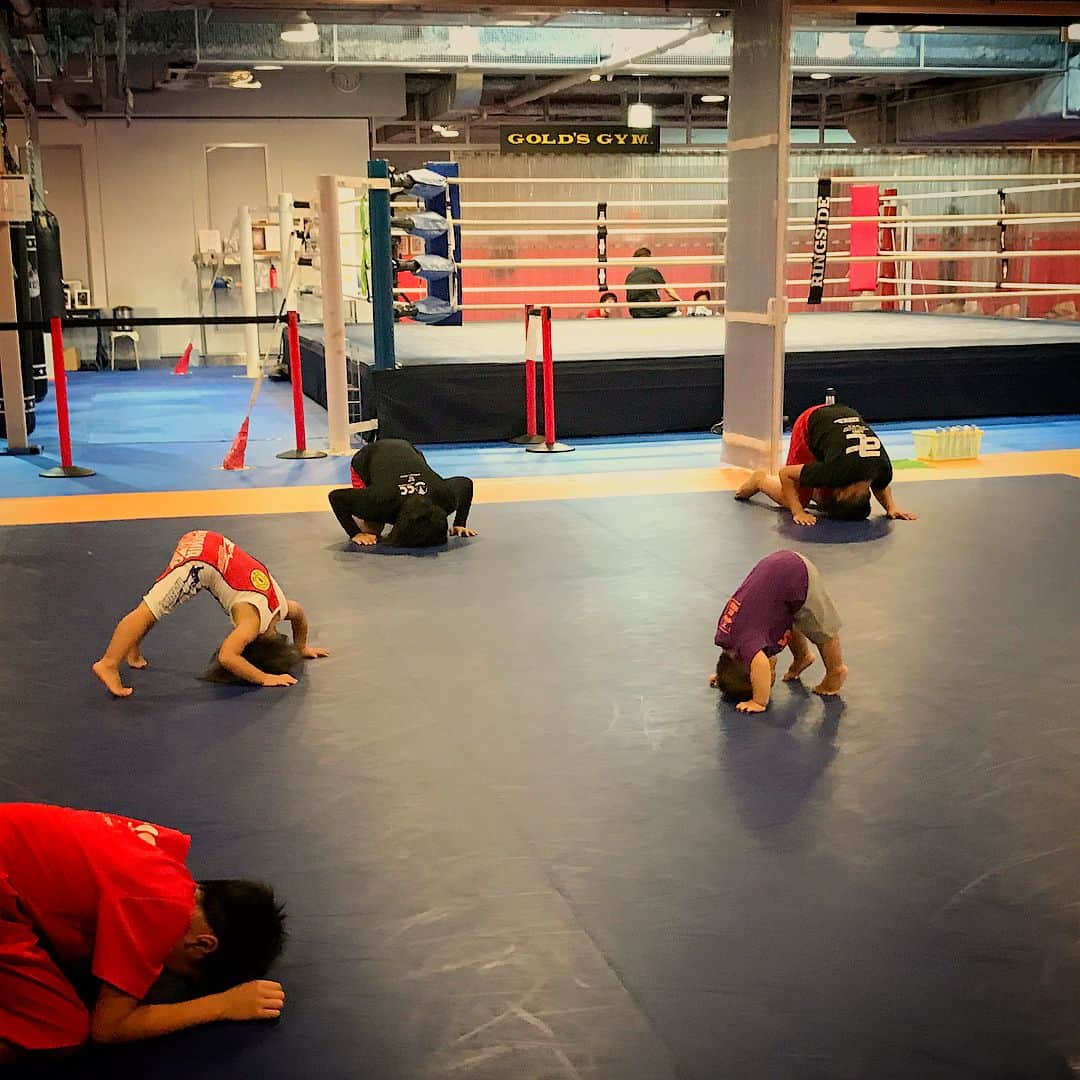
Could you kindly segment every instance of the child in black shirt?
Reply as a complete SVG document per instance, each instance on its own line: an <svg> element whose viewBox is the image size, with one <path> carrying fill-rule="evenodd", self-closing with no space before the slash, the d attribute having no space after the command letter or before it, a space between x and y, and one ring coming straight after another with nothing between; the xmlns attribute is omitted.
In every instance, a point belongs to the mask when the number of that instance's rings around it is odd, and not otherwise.
<svg viewBox="0 0 1080 1080"><path fill-rule="evenodd" d="M421 452L405 439L383 439L367 445L354 456L352 462L353 486L329 492L330 505L337 519L353 543L363 546L376 544L387 524L394 526L384 542L399 547L428 547L442 545L447 539L447 516L455 514L451 535L472 537L477 534L466 526L473 495L473 481L466 477L442 478L432 470Z"/></svg>

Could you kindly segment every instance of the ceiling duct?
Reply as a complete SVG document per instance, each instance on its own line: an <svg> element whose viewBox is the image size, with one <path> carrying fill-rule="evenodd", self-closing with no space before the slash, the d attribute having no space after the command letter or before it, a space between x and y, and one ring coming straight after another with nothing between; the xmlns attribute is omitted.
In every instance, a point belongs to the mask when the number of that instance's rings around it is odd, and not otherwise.
<svg viewBox="0 0 1080 1080"><path fill-rule="evenodd" d="M423 120L436 120L446 117L474 113L480 108L484 85L484 75L478 72L455 73L420 98L417 118Z"/></svg>

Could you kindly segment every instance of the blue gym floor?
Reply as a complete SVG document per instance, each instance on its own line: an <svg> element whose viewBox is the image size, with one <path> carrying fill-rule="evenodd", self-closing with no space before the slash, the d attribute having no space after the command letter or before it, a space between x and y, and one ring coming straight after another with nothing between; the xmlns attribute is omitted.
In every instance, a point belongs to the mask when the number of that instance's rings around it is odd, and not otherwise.
<svg viewBox="0 0 1080 1080"><path fill-rule="evenodd" d="M1054 477L908 483L901 494L919 522L792 527L782 513L713 494L496 504L475 509L476 540L437 559L350 556L329 513L0 528L0 595L14 598L0 624L0 699L10 704L0 731L0 798L99 806L189 830L196 875L265 877L289 903L291 939L277 974L288 990L286 1014L274 1025L223 1025L140 1046L97 1051L62 1067L70 1078L405 1080L965 1080L981 1077L1066 1080L1080 1056L1078 697L1076 536L1080 533L1080 480ZM219 688L195 680L226 627L210 598L199 598L152 632L132 699L112 701L88 672L118 618L162 568L179 533L195 525L221 529L262 558L311 615L313 642L333 649L290 690ZM743 717L708 688L716 617L725 598L758 557L787 545L816 560L840 609L850 679L841 702L778 684L769 713ZM167 476L131 463L129 483L210 487L208 468L156 443ZM647 442L671 457L709 452L699 439ZM636 448L609 440L594 446L614 459Z"/></svg>
<svg viewBox="0 0 1080 1080"><path fill-rule="evenodd" d="M38 405L34 442L44 448L43 456L0 459L0 497L337 484L346 476L345 464L335 459L296 462L280 461L274 455L293 446L291 391L288 384L265 381L253 412L247 457L250 470L228 473L219 468L246 412L253 383L237 376L239 368L196 369L184 379L162 371L72 373L69 378L74 462L95 469L98 475L82 480L42 480L37 473L58 462L54 394ZM527 454L520 448L493 444L426 447L433 466L445 475L466 474L477 478L705 467L721 465L721 441L708 433L577 440L578 452L551 456ZM977 421L984 431L983 454L1080 447L1080 415ZM912 429L965 422L956 418L913 425L876 424L894 459L913 457ZM326 448L326 413L308 400L306 410L309 446Z"/></svg>

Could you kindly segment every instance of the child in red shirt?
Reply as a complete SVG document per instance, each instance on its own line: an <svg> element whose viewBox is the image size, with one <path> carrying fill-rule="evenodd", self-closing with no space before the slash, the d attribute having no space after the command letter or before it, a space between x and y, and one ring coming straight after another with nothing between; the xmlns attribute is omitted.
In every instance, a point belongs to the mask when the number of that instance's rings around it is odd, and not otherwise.
<svg viewBox="0 0 1080 1080"><path fill-rule="evenodd" d="M308 625L303 607L295 601L288 601L265 565L219 533L197 530L181 536L168 567L140 603L119 622L104 655L91 669L115 697L128 697L133 691L122 683L118 667L125 659L130 667L140 669L148 666L139 645L156 622L203 590L209 590L235 625L218 650L217 659L225 677L264 686L292 686L298 681L288 672L302 658L328 657L328 650L307 646ZM281 619L292 623L293 647L275 630ZM208 676L222 681L221 672Z"/></svg>
<svg viewBox="0 0 1080 1080"><path fill-rule="evenodd" d="M285 995L279 983L261 979L280 952L285 938L282 911L269 887L246 881L194 881L185 864L191 837L167 828L111 814L34 804L0 804L0 1065L11 1063L26 1052L75 1048L88 1040L118 1042L145 1039L216 1020L268 1019L280 1015ZM140 1004L164 969L196 981L207 995L174 1005ZM101 986L92 1012L86 1008L65 972L87 966Z"/></svg>

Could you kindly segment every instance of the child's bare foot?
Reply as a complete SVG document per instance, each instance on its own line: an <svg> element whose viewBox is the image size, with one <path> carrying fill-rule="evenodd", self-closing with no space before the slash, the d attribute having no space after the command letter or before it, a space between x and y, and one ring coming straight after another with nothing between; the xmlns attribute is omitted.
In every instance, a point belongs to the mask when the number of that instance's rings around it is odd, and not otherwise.
<svg viewBox="0 0 1080 1080"><path fill-rule="evenodd" d="M788 682L798 680L802 672L812 665L813 661L813 654L808 652L804 655L794 657L788 670L783 677L783 681Z"/></svg>
<svg viewBox="0 0 1080 1080"><path fill-rule="evenodd" d="M126 697L132 694L132 689L123 686L117 665L109 663L104 658L92 665L92 671L113 695L117 697Z"/></svg>
<svg viewBox="0 0 1080 1080"><path fill-rule="evenodd" d="M148 666L148 662L138 649L133 649L126 658L126 662L128 666L134 669L143 669Z"/></svg>
<svg viewBox="0 0 1080 1080"><path fill-rule="evenodd" d="M763 470L755 470L751 475L737 490L734 496L735 500L744 501L749 499L761 490L761 482L764 478L765 474Z"/></svg>
<svg viewBox="0 0 1080 1080"><path fill-rule="evenodd" d="M845 683L848 673L847 665L842 665L836 670L827 672L826 677L818 686L814 687L814 692L820 695L825 696L837 694Z"/></svg>

